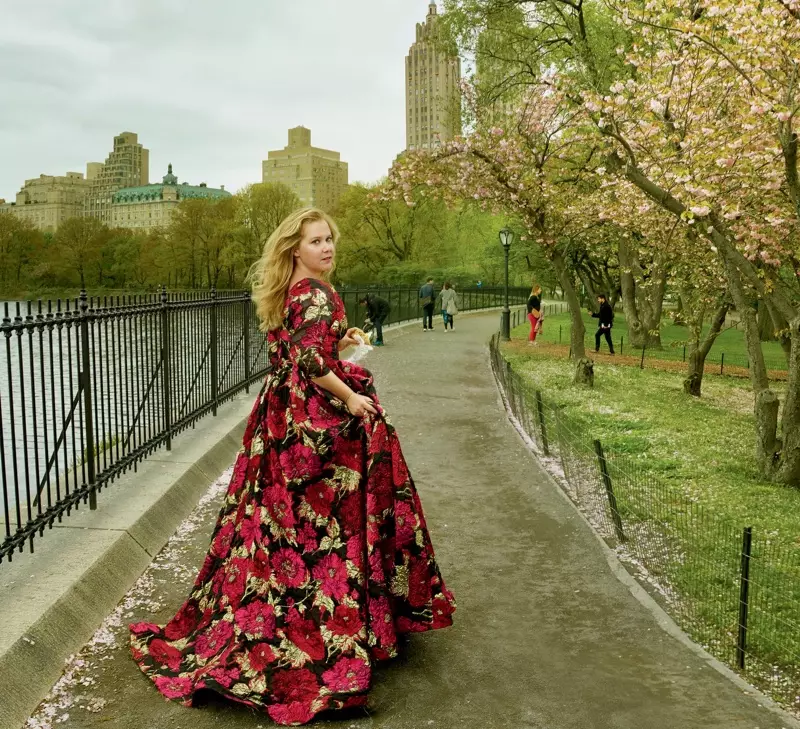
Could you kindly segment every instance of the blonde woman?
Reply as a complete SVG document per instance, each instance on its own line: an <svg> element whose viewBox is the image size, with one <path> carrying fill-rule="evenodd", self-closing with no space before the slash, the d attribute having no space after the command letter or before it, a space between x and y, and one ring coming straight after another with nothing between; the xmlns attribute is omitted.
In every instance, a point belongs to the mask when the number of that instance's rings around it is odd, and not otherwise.
<svg viewBox="0 0 800 729"><path fill-rule="evenodd" d="M267 242L262 257L252 270L253 298L268 339L270 371L253 408L208 554L188 600L165 627L144 623L131 625L133 658L165 697L190 705L197 690L208 689L265 712L280 725L304 724L321 711L365 705L374 662L398 656L398 635L450 626L455 604L439 573L420 502L394 430L381 409L369 371L339 359L339 351L355 343L347 324L342 301L327 280L334 266L338 230L332 219L317 209L302 209L286 217Z"/></svg>

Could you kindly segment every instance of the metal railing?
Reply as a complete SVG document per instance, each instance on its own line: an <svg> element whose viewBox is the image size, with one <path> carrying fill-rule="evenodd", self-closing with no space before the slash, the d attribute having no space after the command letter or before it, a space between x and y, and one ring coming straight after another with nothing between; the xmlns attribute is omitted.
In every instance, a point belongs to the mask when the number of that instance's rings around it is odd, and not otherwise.
<svg viewBox="0 0 800 729"><path fill-rule="evenodd" d="M685 341L665 342L661 349L634 347L624 334L617 334L612 328L612 337L616 354L634 357L639 361L642 368L650 366L658 368L660 362L679 363L686 363L691 350ZM725 350L723 344L715 343L705 360L706 372L713 374L747 377L750 364L749 358L746 353ZM571 323L548 324L547 318L555 315L568 313L569 309L567 303L544 304L545 319L542 331L537 337L537 341L550 344L569 345L571 333ZM785 379L787 371L787 361L784 355L764 352L765 365L771 377L775 379ZM595 328L588 326L584 338L587 351L593 350ZM606 347L605 339L601 341L601 349Z"/></svg>
<svg viewBox="0 0 800 729"><path fill-rule="evenodd" d="M339 293L343 300L348 320L351 326L360 326L365 317L365 309L357 303L367 294L380 296L390 303L390 312L383 326L421 318L421 309L419 305L418 288L402 287L376 287L359 287L343 289ZM503 306L505 302L505 289L501 287L476 287L457 291L459 311L472 311ZM509 288L509 303L515 305L525 303L530 295L529 288Z"/></svg>
<svg viewBox="0 0 800 729"><path fill-rule="evenodd" d="M170 450L173 438L208 413L216 414L218 406L266 375L268 365L266 339L260 331L249 291L201 292L88 298L84 291L78 299L4 303L0 343L0 469L4 533L0 548L0 563L27 544L32 552L35 537L85 503L96 509L97 493L163 445ZM359 324L366 314L357 301L367 292L383 295L392 306L386 325L421 317L417 288L346 289L342 294L350 323ZM459 292L462 312L500 306L505 302L503 288L475 288ZM514 303L527 299L528 289L512 289L509 297Z"/></svg>
<svg viewBox="0 0 800 729"><path fill-rule="evenodd" d="M800 550L796 543L778 542L774 536L720 517L674 487L654 477L643 464L620 453L605 450L597 435L548 400L546 394L520 375L502 355L497 334L491 341L492 368L511 413L563 490L593 526L693 640L785 706L800 710Z"/></svg>

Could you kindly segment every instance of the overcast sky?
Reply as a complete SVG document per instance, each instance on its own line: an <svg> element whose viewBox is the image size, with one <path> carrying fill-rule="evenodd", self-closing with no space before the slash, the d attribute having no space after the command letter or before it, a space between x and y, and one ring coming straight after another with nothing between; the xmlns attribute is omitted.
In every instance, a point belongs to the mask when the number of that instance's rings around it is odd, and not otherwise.
<svg viewBox="0 0 800 729"><path fill-rule="evenodd" d="M415 23L424 21L429 0L80 0L39 0L35 2L4 2L0 17L0 195L11 201L27 177L85 170L86 161L104 161L111 150L114 135L133 130L150 153L150 182L160 181L171 161L180 180L235 190L248 183L261 181L261 163L269 150L284 148L288 128L301 125L311 128L313 145L338 151L349 164L350 181L375 181L384 175L405 144L404 58L415 36Z"/></svg>

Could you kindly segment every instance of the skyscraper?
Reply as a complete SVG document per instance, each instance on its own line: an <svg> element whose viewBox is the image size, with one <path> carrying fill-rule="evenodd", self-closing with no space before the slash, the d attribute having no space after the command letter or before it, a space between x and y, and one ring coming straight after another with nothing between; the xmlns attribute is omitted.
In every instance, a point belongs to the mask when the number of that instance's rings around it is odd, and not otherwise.
<svg viewBox="0 0 800 729"><path fill-rule="evenodd" d="M460 85L461 73L460 60L457 55L448 55L437 47L435 34L438 15L436 3L431 0L425 22L416 24L416 39L410 48L406 61L406 150L431 149L461 134L460 103Z"/></svg>
<svg viewBox="0 0 800 729"><path fill-rule="evenodd" d="M114 193L123 188L149 184L149 150L139 143L137 134L130 132L124 132L114 138L114 148L103 165L97 169L97 163L90 163L97 171L84 203L84 215L96 217L109 226L112 222L111 208Z"/></svg>

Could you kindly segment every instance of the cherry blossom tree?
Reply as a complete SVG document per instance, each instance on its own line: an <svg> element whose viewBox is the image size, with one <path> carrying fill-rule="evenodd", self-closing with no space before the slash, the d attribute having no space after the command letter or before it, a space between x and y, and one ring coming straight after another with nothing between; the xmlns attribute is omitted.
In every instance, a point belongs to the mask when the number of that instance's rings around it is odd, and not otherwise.
<svg viewBox="0 0 800 729"><path fill-rule="evenodd" d="M476 49L475 39L487 32L498 33L497 17L508 23L509 4L523 17L524 49L517 43L505 69L533 89L542 83L573 105L572 121L585 130L578 108L594 127L606 174L629 183L620 196L628 195L631 209L644 199L653 202L691 232L680 236L682 257L689 263L710 251L717 258L746 334L755 404L757 449L764 472L776 481L800 485L800 290L796 252L800 204L796 127L800 37L800 4L795 0L659 0L627 0L624 4L608 0L537 0L510 2L499 0L447 0L446 7L462 48ZM790 380L779 424L779 401L769 383L759 338L755 299L770 312L776 330L783 332Z"/></svg>

